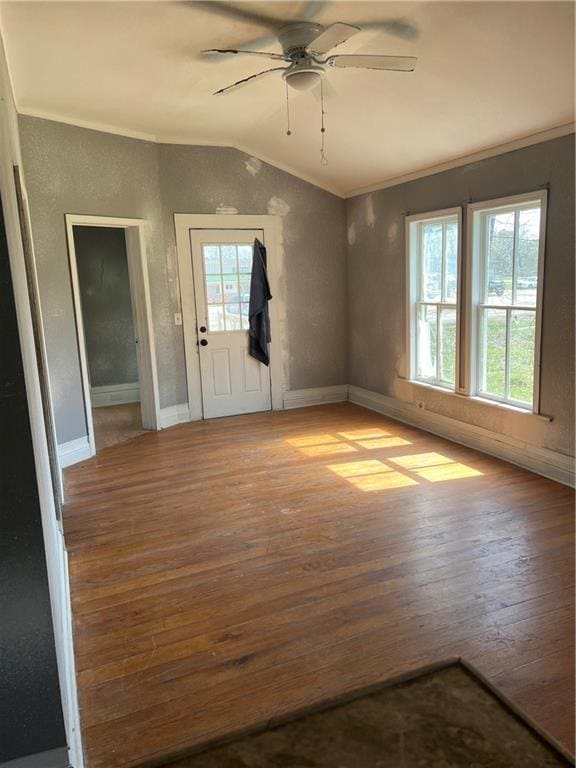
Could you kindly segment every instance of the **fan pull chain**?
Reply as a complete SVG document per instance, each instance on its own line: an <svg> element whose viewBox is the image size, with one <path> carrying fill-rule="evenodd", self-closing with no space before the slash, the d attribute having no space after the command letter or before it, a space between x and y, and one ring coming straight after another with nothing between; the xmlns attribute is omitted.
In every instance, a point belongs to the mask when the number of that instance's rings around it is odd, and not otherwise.
<svg viewBox="0 0 576 768"><path fill-rule="evenodd" d="M320 158L321 156L320 165L323 166L328 166L328 161L325 151L325 137L326 131L324 118L326 113L324 107L324 94L323 79L320 82L321 110L321 141Z"/></svg>
<svg viewBox="0 0 576 768"><path fill-rule="evenodd" d="M287 80L285 80L286 94L286 108L287 126L286 135L291 137L290 118L289 94L288 84Z"/></svg>

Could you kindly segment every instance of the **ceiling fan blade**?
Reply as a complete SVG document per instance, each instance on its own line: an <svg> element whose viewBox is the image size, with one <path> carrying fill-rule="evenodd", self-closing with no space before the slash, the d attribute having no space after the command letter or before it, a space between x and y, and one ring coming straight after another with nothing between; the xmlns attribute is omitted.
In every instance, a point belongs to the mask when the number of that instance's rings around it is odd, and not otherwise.
<svg viewBox="0 0 576 768"><path fill-rule="evenodd" d="M234 83L215 92L213 95L218 95L227 94L231 92L244 86L254 80L270 73L278 71L283 71L287 68L281 67L270 69L257 73L246 78L240 80Z"/></svg>
<svg viewBox="0 0 576 768"><path fill-rule="evenodd" d="M258 25L276 32L283 25L283 21L268 15L249 10L246 3L240 5L236 5L232 3L210 0L195 0L192 2L185 0L182 4L192 9L199 8L214 15L246 23Z"/></svg>
<svg viewBox="0 0 576 768"><path fill-rule="evenodd" d="M325 63L331 66L342 68L361 68L382 70L405 71L411 72L415 69L417 58L410 56L363 55L338 55L330 57Z"/></svg>
<svg viewBox="0 0 576 768"><path fill-rule="evenodd" d="M355 34L360 31L360 27L354 26L346 23L336 22L327 28L316 37L307 47L307 51L314 54L323 54L328 52L332 49L346 41Z"/></svg>
<svg viewBox="0 0 576 768"><path fill-rule="evenodd" d="M291 61L281 54L239 49L208 49L200 52L205 55L222 54L240 54L258 56L280 61Z"/></svg>

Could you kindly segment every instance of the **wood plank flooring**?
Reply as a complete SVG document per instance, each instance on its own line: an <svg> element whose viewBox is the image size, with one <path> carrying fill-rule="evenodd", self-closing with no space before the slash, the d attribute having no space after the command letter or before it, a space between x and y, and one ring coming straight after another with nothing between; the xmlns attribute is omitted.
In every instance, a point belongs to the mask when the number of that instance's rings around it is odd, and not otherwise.
<svg viewBox="0 0 576 768"><path fill-rule="evenodd" d="M257 414L183 425L114 446L66 472L65 534L70 558L77 669L87 768L158 765L189 750L193 745L447 657L464 656L554 736L573 751L573 490L499 461L346 403L284 412Z"/></svg>

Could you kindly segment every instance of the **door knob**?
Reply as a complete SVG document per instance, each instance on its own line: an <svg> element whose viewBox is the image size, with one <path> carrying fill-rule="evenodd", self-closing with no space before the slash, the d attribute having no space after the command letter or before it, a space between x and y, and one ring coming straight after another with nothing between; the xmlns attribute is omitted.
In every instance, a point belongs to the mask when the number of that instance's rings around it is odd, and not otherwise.
<svg viewBox="0 0 576 768"><path fill-rule="evenodd" d="M200 342L200 343L202 346L206 346L208 343L209 342L205 339L202 339Z"/></svg>
<svg viewBox="0 0 576 768"><path fill-rule="evenodd" d="M205 333L207 330L206 326L201 326L199 329L199 330L201 333Z"/></svg>

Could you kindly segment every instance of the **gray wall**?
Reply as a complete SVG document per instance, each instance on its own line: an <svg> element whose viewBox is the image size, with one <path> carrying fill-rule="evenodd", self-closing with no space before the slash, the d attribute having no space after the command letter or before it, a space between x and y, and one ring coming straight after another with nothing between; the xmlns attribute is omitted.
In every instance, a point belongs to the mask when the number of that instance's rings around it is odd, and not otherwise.
<svg viewBox="0 0 576 768"><path fill-rule="evenodd" d="M162 407L187 401L182 329L173 323L173 315L180 310L173 213L215 213L223 206L233 206L240 213L279 213L283 215L284 253L283 291L287 305L286 348L284 352L286 389L347 383L347 311L344 201L305 182L235 150L224 148L159 145L26 116L19 118L23 159L29 198L59 442L65 442L86 435L63 215L70 213L144 218L147 223L147 257L149 266L161 402Z"/></svg>
<svg viewBox="0 0 576 768"><path fill-rule="evenodd" d="M345 205L343 200L274 167L257 161L234 149L226 148L159 145L161 198L163 206L166 242L171 264L176 257L173 213L214 213L220 208L233 208L240 214L280 213L283 217L284 253L283 290L287 321L284 341L285 389L294 389L347 383L346 336L347 332L345 222Z"/></svg>
<svg viewBox="0 0 576 768"><path fill-rule="evenodd" d="M408 401L423 399L430 410L507 434L568 454L574 452L574 138L568 136L347 200L348 252L349 359L349 383ZM543 316L541 410L555 418L550 424L530 416L505 413L500 409L431 390L423 390L404 383L398 378L405 363L405 248L404 214L437 210L535 190L546 184L550 185L547 230Z"/></svg>
<svg viewBox="0 0 576 768"><path fill-rule="evenodd" d="M86 434L68 259L64 215L70 213L139 218L146 220L147 259L150 277L158 360L163 404L170 404L173 391L171 366L175 366L182 339L170 322L161 209L159 199L159 175L156 144L23 116L19 120L24 168L30 205L32 226L57 430L59 444Z"/></svg>
<svg viewBox="0 0 576 768"><path fill-rule="evenodd" d="M125 236L124 229L79 226L74 228L74 237L81 297L83 321L87 352L90 383L92 387L138 382L138 369Z"/></svg>

